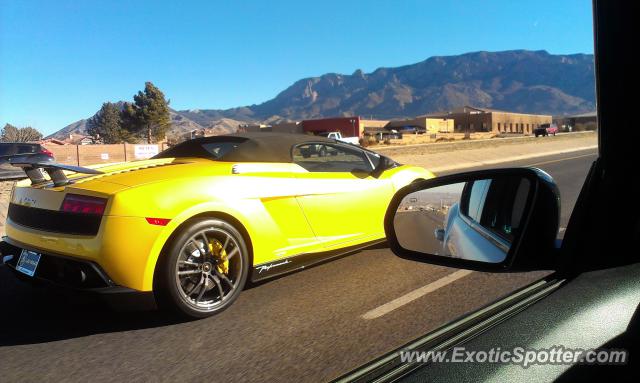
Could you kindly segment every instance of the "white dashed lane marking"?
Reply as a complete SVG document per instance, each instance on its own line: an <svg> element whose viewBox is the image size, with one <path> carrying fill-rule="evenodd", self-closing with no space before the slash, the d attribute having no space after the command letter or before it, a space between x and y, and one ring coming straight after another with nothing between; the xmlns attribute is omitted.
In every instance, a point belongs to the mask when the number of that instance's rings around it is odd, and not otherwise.
<svg viewBox="0 0 640 383"><path fill-rule="evenodd" d="M468 270L459 270L448 275L428 284L391 301L365 313L362 318L366 320L376 319L417 299L425 295L435 291L447 285L472 273L474 271Z"/></svg>

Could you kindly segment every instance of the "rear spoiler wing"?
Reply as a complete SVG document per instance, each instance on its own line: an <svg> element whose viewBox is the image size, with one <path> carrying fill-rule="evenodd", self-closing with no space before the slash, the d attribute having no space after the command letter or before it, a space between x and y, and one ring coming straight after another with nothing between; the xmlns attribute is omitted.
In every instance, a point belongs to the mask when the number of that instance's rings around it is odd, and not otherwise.
<svg viewBox="0 0 640 383"><path fill-rule="evenodd" d="M65 170L85 174L104 174L101 171L94 169L77 166L56 163L50 156L36 154L29 156L16 156L11 158L9 162L12 166L21 168L31 181L31 185L40 185L48 182L43 171L47 173L55 186L63 186L69 184L69 181L64 173Z"/></svg>

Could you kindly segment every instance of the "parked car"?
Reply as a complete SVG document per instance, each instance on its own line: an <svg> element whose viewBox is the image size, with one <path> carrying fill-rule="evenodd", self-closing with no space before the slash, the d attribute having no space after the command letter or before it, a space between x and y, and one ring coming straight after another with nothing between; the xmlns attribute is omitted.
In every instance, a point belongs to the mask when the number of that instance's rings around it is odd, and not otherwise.
<svg viewBox="0 0 640 383"><path fill-rule="evenodd" d="M35 143L27 143L3 142L0 145L0 180L10 179L25 178L25 173L19 169L14 167L9 163L10 159L19 156L37 156L44 160L50 160L54 158L53 153L46 149L42 145Z"/></svg>
<svg viewBox="0 0 640 383"><path fill-rule="evenodd" d="M542 136L546 136L551 135L555 136L558 131L558 126L554 123L550 124L543 124L538 127L534 129L533 134L534 132L535 137Z"/></svg>
<svg viewBox="0 0 640 383"><path fill-rule="evenodd" d="M190 317L204 317L220 312L234 302L247 280L257 281L306 267L317 262L385 241L383 220L387 205L397 190L414 181L432 178L433 174L421 167L402 165L374 152L330 139L305 135L266 133L248 133L193 139L174 146L148 160L84 168L52 163L41 165L29 163L27 158L13 163L27 171L40 166L51 176L52 181L42 179L41 171L31 175L41 178L21 181L15 186L9 206L5 240L0 244L4 262L22 278L50 280L82 289L107 291L153 292L159 305ZM328 151L337 152L335 156L303 156L303 151L318 145ZM68 177L62 170L77 172Z"/></svg>
<svg viewBox="0 0 640 383"><path fill-rule="evenodd" d="M398 129L399 133L404 134L426 134L427 130L424 128L420 126L404 126Z"/></svg>
<svg viewBox="0 0 640 383"><path fill-rule="evenodd" d="M399 130L380 128L382 129L369 130L365 132L365 135L369 137L374 137L378 143L379 142L384 141L388 139L402 139L404 133L397 131Z"/></svg>

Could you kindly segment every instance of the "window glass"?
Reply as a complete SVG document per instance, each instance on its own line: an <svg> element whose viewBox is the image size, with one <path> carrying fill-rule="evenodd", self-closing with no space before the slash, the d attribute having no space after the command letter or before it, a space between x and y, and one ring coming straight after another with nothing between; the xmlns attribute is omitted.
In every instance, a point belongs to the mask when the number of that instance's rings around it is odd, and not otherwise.
<svg viewBox="0 0 640 383"><path fill-rule="evenodd" d="M466 213L468 217L469 217L477 222L480 222L486 195L492 180L481 180L477 181L474 181L471 188L469 196L469 200Z"/></svg>
<svg viewBox="0 0 640 383"><path fill-rule="evenodd" d="M293 152L293 161L310 172L371 172L373 168L369 160L362 150L355 149L336 145L326 144L306 144L294 147Z"/></svg>
<svg viewBox="0 0 640 383"><path fill-rule="evenodd" d="M373 167L374 168L376 168L378 165L381 159L381 157L379 154L372 152L366 152L366 154L369 160L370 160Z"/></svg>
<svg viewBox="0 0 640 383"><path fill-rule="evenodd" d="M513 239L515 231L519 229L522 216L527 200L530 188L530 181L526 179L515 180L507 178L501 179L499 178L492 181L488 187L480 208L477 213L478 221L483 227L503 238L509 241Z"/></svg>
<svg viewBox="0 0 640 383"><path fill-rule="evenodd" d="M35 145L22 144L18 144L20 145L17 145L18 152L19 154L28 153L34 153L36 148Z"/></svg>
<svg viewBox="0 0 640 383"><path fill-rule="evenodd" d="M234 149L240 144L232 142L216 142L214 143L208 143L202 144L202 147L216 159L218 159Z"/></svg>
<svg viewBox="0 0 640 383"><path fill-rule="evenodd" d="M526 179L517 180L497 178L493 180L481 180L475 181L465 188L468 194L466 196L467 202L462 204L462 213L486 229L507 240L512 240L515 230L520 229L520 224L530 188L530 181Z"/></svg>
<svg viewBox="0 0 640 383"><path fill-rule="evenodd" d="M11 144L0 144L0 155L10 155L15 153L15 146Z"/></svg>

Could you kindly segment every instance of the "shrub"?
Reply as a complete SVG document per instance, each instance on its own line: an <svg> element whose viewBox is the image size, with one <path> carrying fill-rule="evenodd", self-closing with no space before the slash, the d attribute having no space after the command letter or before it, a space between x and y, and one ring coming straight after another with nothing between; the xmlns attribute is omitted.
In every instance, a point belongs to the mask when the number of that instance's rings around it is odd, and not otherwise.
<svg viewBox="0 0 640 383"><path fill-rule="evenodd" d="M360 145L364 147L372 146L377 144L378 142L375 137L370 136L366 136L359 139Z"/></svg>
<svg viewBox="0 0 640 383"><path fill-rule="evenodd" d="M597 128L597 123L595 122L590 122L585 124L585 130L591 131L595 131Z"/></svg>

